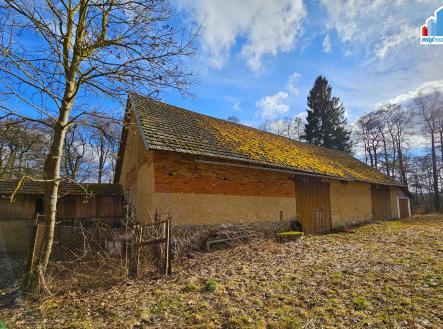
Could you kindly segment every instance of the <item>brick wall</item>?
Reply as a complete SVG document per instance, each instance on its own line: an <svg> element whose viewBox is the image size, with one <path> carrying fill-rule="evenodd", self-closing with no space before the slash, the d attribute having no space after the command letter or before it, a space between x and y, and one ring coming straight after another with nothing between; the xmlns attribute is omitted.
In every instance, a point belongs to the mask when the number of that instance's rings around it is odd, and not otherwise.
<svg viewBox="0 0 443 329"><path fill-rule="evenodd" d="M295 197L295 186L291 174L248 168L228 166L195 162L196 156L163 151L154 151L155 192L170 193L224 194L229 195L256 196L283 197Z"/></svg>

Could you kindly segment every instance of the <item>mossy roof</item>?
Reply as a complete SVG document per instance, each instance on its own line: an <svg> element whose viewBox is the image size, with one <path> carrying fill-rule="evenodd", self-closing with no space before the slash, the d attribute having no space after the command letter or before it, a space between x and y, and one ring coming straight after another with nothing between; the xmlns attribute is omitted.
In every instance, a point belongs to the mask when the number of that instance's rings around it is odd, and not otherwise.
<svg viewBox="0 0 443 329"><path fill-rule="evenodd" d="M302 173L319 175L349 180L363 181L389 185L401 185L400 183L349 155L345 153L290 139L254 128L211 117L167 104L142 96L131 94L129 98L129 105L136 115L137 121L142 131L147 148L157 150L162 150L207 156L237 162L241 162Z"/></svg>

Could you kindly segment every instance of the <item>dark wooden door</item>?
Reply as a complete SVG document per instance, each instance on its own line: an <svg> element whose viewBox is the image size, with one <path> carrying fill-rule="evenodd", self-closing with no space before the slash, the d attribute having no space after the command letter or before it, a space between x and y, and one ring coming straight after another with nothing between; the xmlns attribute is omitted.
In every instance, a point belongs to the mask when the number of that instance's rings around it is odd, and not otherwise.
<svg viewBox="0 0 443 329"><path fill-rule="evenodd" d="M408 199L399 199L400 219L401 217L401 219L405 218L408 218L409 216L409 208Z"/></svg>
<svg viewBox="0 0 443 329"><path fill-rule="evenodd" d="M318 181L308 181L296 180L296 201L298 218L303 228L303 230L306 234L323 232L331 230L330 204L329 183Z"/></svg>
<svg viewBox="0 0 443 329"><path fill-rule="evenodd" d="M373 220L386 220L392 218L391 211L391 205L390 194L389 189L385 188L386 189L380 189L372 188L371 192Z"/></svg>

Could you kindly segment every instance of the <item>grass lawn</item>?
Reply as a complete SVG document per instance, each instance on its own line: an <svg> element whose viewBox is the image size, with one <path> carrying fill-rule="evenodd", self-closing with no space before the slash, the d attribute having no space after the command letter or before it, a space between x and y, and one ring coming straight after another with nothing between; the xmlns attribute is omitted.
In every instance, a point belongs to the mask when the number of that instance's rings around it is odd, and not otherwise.
<svg viewBox="0 0 443 329"><path fill-rule="evenodd" d="M172 277L154 280L146 278L124 281L113 287L69 291L47 298L39 303L21 300L16 308L0 309L0 319L10 328L321 328L443 328L443 216L428 215L408 220L376 223L356 228L348 232L304 237L300 240L283 244L268 240L259 240L230 249L204 254L175 265Z"/></svg>

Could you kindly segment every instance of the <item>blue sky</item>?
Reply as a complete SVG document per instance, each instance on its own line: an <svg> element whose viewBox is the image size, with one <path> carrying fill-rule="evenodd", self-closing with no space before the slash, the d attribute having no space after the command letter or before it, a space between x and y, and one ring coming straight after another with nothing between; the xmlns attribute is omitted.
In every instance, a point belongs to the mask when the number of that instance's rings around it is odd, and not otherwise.
<svg viewBox="0 0 443 329"><path fill-rule="evenodd" d="M443 46L423 46L419 44L419 28L435 10L443 4L437 1L380 1L349 1L327 0L308 1L296 0L177 0L177 6L182 24L201 23L204 27L198 44L199 55L189 63L198 76L198 83L191 87L190 92L196 97L192 99L173 93L165 93L162 98L166 102L220 118L235 115L245 124L259 126L262 122L305 112L307 94L317 76L321 74L330 80L334 93L343 100L350 121L386 102L406 103L417 92L443 88L443 67L440 62L443 57Z"/></svg>

